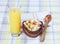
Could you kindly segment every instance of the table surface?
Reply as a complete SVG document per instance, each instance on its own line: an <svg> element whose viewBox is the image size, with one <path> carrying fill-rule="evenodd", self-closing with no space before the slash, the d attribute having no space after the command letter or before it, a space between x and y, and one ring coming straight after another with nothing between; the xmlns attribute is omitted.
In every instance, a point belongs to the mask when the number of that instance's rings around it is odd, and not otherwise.
<svg viewBox="0 0 60 44"><path fill-rule="evenodd" d="M0 0L0 43L3 44L60 44L60 28L59 30L60 26L60 19L59 21L60 17L60 1L58 0ZM20 33L22 34L18 37L12 37L10 32L9 19L9 14L8 13L10 8L13 7L15 7L13 6L19 7L21 11L22 15L22 20L23 22L24 18L26 19L28 17L28 18L33 18L35 17L31 16L33 13L37 13L36 19L37 18L41 16L38 15L38 13L42 14L43 12L47 11L47 14L49 12L52 16L52 20L49 25L49 28L48 26L46 33L45 40L46 41L42 42L39 41L40 37L41 36L39 36L35 38L31 38L24 34L25 33ZM25 17L26 16L27 14L27 17ZM25 16L23 16L24 14ZM14 3L14 4L13 5L13 3ZM29 14L29 15L28 15L28 14ZM30 15L30 17L29 16Z"/></svg>

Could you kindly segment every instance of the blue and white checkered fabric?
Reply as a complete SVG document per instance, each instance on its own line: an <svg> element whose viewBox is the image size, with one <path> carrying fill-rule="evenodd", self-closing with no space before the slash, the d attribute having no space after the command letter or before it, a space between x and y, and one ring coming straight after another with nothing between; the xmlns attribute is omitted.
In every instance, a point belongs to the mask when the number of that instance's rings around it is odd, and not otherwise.
<svg viewBox="0 0 60 44"><path fill-rule="evenodd" d="M60 17L60 0L0 0L0 44L60 44L60 28L59 30L60 26L60 19L59 21ZM31 18L34 19L33 15L34 13L38 16L36 16L37 19L38 17L39 21L41 16L39 15L43 15L44 16L46 10L48 12L45 14L50 13L52 16L52 20L49 25L51 26L49 27L48 27L46 32L45 41L43 42L38 41L40 40L40 36L39 36L35 38L31 38L27 36L23 33L18 37L12 37L10 34L9 21L9 14L8 13L10 8L13 7L13 3L18 7L19 7L22 13L22 21L27 19ZM26 16L27 14L27 18ZM29 16L30 14L30 17ZM24 18L25 18L25 19L24 20Z"/></svg>

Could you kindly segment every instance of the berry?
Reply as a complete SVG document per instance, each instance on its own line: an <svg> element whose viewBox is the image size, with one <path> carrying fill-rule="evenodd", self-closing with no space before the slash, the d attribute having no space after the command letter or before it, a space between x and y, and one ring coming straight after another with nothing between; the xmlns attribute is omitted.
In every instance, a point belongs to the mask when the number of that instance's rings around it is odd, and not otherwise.
<svg viewBox="0 0 60 44"><path fill-rule="evenodd" d="M41 25L43 24L38 24L39 27L43 26Z"/></svg>

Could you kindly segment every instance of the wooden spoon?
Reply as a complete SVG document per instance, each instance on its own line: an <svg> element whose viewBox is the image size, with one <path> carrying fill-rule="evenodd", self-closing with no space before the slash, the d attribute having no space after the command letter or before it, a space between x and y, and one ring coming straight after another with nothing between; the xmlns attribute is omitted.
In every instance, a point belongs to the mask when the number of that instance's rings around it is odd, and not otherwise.
<svg viewBox="0 0 60 44"><path fill-rule="evenodd" d="M44 25L43 31L41 35L40 41L43 42L45 38L45 35L48 24L51 20L52 18L50 14L49 14L45 17L44 21L45 23L45 27Z"/></svg>

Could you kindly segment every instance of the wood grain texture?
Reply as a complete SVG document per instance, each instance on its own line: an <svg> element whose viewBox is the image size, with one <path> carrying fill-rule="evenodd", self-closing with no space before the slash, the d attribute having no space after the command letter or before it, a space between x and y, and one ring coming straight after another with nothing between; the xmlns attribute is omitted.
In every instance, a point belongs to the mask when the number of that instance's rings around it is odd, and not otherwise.
<svg viewBox="0 0 60 44"><path fill-rule="evenodd" d="M43 29L44 30L41 35L40 42L43 42L45 38L45 35L48 24L50 22L52 18L50 14L48 14L44 19L45 25Z"/></svg>

